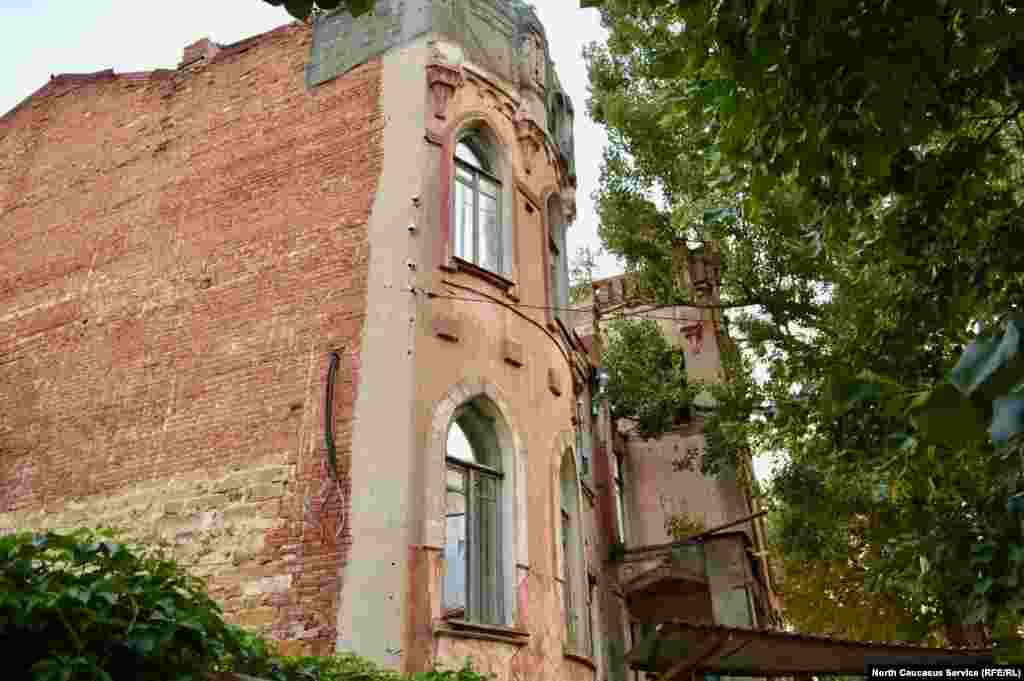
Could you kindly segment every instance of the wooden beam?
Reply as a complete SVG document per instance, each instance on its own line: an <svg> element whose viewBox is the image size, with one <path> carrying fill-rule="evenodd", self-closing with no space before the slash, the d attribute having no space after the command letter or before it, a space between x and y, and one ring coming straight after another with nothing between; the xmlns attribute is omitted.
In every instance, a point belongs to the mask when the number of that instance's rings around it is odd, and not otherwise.
<svg viewBox="0 0 1024 681"><path fill-rule="evenodd" d="M696 668L699 664L715 654L723 647L726 642L732 638L732 633L721 636L713 637L709 646L693 661L686 659L680 661L667 670L664 674L659 674L659 681L670 681L677 678L685 678L684 675Z"/></svg>

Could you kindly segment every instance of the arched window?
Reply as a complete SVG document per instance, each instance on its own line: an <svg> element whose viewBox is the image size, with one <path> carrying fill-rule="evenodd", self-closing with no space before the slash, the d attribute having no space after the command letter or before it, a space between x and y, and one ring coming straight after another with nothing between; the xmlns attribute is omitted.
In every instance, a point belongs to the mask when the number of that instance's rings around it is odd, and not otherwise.
<svg viewBox="0 0 1024 681"><path fill-rule="evenodd" d="M493 418L472 401L457 410L448 431L446 457L446 514L445 571L443 587L443 611L444 617L488 624L505 624L503 584L501 515L503 478L502 457Z"/></svg>
<svg viewBox="0 0 1024 681"><path fill-rule="evenodd" d="M566 618L566 633L567 647L570 651L590 655L589 619L586 588L584 584L585 566L583 558L582 543L583 536L579 500L579 488L573 451L569 450L563 454L560 473L563 598Z"/></svg>
<svg viewBox="0 0 1024 681"><path fill-rule="evenodd" d="M548 198L547 206L549 233L549 276L551 303L554 317L563 319L565 314L562 310L568 307L568 271L566 247L566 229L564 215L560 201L556 194Z"/></svg>
<svg viewBox="0 0 1024 681"><path fill-rule="evenodd" d="M480 132L470 131L459 138L455 151L454 201L453 208L453 255L490 271L499 273L503 271L503 241L500 198L501 184L498 168L491 146Z"/></svg>

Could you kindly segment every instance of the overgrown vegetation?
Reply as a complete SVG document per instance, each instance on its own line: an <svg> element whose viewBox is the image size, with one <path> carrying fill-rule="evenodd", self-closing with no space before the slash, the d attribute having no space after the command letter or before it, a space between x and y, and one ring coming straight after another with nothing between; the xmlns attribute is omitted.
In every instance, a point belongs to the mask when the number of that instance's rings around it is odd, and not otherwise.
<svg viewBox="0 0 1024 681"><path fill-rule="evenodd" d="M732 311L734 333L751 362L728 376L739 387L718 394L725 454L745 440L765 451L785 451L790 461L774 484L779 545L807 589L836 604L797 624L836 632L847 606L872 620L848 634L972 644L996 643L998 656L1009 660L1021 651L1017 627L1024 621L1024 462L1024 372L1018 322L1024 306L1024 191L1020 182L1024 149L1024 14L1016 2L849 3L824 0L707 1L605 0L599 4L610 40L588 51L592 93L589 113L610 130L597 203L604 245L644 281L656 304L695 303L674 272L679 243L715 241L723 257L722 308ZM834 575L845 587L831 590L811 577L851 563ZM869 607L880 594L890 594L899 608ZM763 382L752 380L753 365L763 367Z"/></svg>
<svg viewBox="0 0 1024 681"><path fill-rule="evenodd" d="M655 436L669 429L684 416L697 388L687 380L683 351L672 348L654 320L619 320L610 323L601 363L608 375L607 396L613 418L635 421L637 434L643 437Z"/></svg>
<svg viewBox="0 0 1024 681"><path fill-rule="evenodd" d="M407 681L408 677L378 667L352 653L326 657L286 657L276 654L273 644L237 626L225 623L219 605L208 597L203 580L189 575L158 548L132 549L115 540L112 532L82 530L72 533L20 533L0 537L0 650L3 654L5 678L39 681L206 681L214 671L243 673L272 681ZM436 670L415 675L412 681L487 681L468 664L462 670Z"/></svg>
<svg viewBox="0 0 1024 681"><path fill-rule="evenodd" d="M703 517L683 511L671 514L667 514L665 520L665 531L676 541L680 541L704 532L708 529L706 522Z"/></svg>

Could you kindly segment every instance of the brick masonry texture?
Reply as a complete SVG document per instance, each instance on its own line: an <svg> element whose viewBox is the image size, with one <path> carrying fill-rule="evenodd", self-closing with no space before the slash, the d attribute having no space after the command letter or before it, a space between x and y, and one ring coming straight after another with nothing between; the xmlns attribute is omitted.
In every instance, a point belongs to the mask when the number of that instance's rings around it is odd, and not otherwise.
<svg viewBox="0 0 1024 681"><path fill-rule="evenodd" d="M60 77L0 120L0 527L10 529L112 524L138 540L160 538L204 576L231 617L293 642L290 651L333 652L341 571L350 542L345 523L352 413L359 377L360 334L365 314L368 254L367 222L382 164L379 59L308 92L302 82L311 29L293 24L222 49L210 63L198 62L180 70L83 78ZM325 477L322 410L329 351L342 352L335 394L335 429L341 476L337 485Z"/></svg>

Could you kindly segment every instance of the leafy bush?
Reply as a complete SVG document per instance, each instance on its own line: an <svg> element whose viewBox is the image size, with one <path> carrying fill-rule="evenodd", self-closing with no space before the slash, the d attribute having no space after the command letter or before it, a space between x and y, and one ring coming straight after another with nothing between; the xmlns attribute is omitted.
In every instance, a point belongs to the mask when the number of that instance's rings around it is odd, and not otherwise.
<svg viewBox="0 0 1024 681"><path fill-rule="evenodd" d="M401 681L408 678L349 653L328 657L286 657L278 655L274 644L223 620L221 607L207 595L204 580L191 576L156 548L136 552L115 541L111 531L80 530L73 533L20 533L0 537L0 645L6 678L40 681L102 680L107 681L205 681L217 673L242 673L273 681ZM411 681L488 681L468 663L460 670L435 670L415 675Z"/></svg>
<svg viewBox="0 0 1024 681"><path fill-rule="evenodd" d="M58 679L96 679L185 680L202 678L215 662L238 648L238 632L222 621L220 608L206 593L204 584L155 550L136 555L106 533L82 530L68 535L21 533L0 537L0 644L9 678Z"/></svg>
<svg viewBox="0 0 1024 681"><path fill-rule="evenodd" d="M705 521L703 517L684 512L672 514L667 514L664 523L666 532L672 537L674 541L681 541L704 532L708 529Z"/></svg>

